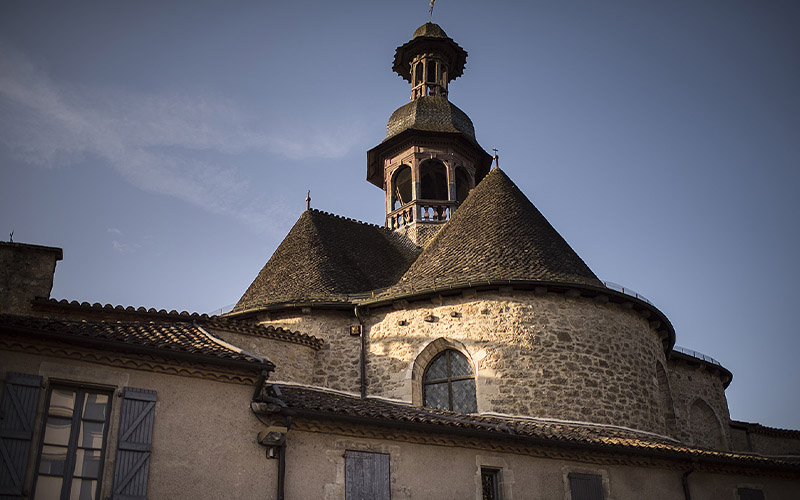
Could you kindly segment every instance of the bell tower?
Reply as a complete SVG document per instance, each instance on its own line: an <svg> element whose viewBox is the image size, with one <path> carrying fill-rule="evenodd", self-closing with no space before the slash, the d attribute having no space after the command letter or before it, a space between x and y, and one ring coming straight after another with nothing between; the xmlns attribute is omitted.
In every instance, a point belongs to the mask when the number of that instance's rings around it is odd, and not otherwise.
<svg viewBox="0 0 800 500"><path fill-rule="evenodd" d="M367 180L385 191L385 226L404 234L418 245L423 246L451 216L470 191L490 171L491 157L477 142L472 122L466 114L449 101L449 83L463 74L467 53L436 24L426 23L415 31L412 40L396 49L393 70L412 85L411 102L397 109L388 120L386 138L367 153Z"/></svg>

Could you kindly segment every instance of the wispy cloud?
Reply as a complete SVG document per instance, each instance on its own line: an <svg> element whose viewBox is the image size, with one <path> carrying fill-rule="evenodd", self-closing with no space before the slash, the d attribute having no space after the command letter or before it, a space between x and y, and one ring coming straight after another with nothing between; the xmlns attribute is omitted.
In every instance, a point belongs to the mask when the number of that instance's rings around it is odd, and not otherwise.
<svg viewBox="0 0 800 500"><path fill-rule="evenodd" d="M234 216L256 226L267 224L281 208L272 206L250 186L248 180L233 166L235 155L254 152L268 153L292 159L338 157L347 153L359 138L351 132L329 132L342 127L330 127L324 131L299 133L255 128L250 124L257 122L235 106L221 99L173 94L138 94L117 89L81 88L54 81L23 54L0 43L0 137L0 143L24 162L44 167L53 167L74 163L87 156L96 157L109 165L129 182L141 189L173 197L215 213Z"/></svg>
<svg viewBox="0 0 800 500"><path fill-rule="evenodd" d="M130 253L140 246L140 245L131 244L125 243L120 242L116 240L112 240L112 248L120 253Z"/></svg>
<svg viewBox="0 0 800 500"><path fill-rule="evenodd" d="M112 227L113 228L108 228L107 231L109 233L117 234L118 235L122 235L122 233L120 229Z"/></svg>

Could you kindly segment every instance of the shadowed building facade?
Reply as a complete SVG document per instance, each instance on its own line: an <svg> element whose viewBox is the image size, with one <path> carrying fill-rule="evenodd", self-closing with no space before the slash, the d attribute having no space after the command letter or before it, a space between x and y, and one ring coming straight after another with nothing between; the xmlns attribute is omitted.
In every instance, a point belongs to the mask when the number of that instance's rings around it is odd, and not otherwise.
<svg viewBox="0 0 800 500"><path fill-rule="evenodd" d="M482 499L791 499L800 491L800 433L731 420L724 392L733 375L713 359L675 346L676 333L668 318L648 300L602 282L479 144L470 117L450 102L450 83L464 73L467 53L438 26L427 22L396 52L393 69L412 85L411 101L391 114L385 139L367 153L367 180L385 192L385 225L376 226L309 208L301 216L231 311L221 317L50 300L53 271L61 249L0 243L3 285L0 295L0 366L5 380L2 411L16 415L0 421L5 453L0 475L0 494L12 498L111 498Z"/></svg>

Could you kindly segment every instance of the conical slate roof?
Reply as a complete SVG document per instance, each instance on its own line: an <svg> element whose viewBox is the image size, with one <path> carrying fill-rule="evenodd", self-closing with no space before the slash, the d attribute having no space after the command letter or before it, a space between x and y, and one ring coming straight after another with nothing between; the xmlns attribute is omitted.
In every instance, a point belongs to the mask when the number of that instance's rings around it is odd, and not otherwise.
<svg viewBox="0 0 800 500"><path fill-rule="evenodd" d="M349 301L349 295L363 293L393 285L419 254L419 249L405 238L385 228L348 219L312 209L305 211L236 305L234 311L253 309L276 303L322 301L326 302Z"/></svg>
<svg viewBox="0 0 800 500"><path fill-rule="evenodd" d="M418 258L393 288L393 292L425 289L441 286L493 280L524 280L569 283L603 286L590 269L503 171L496 167L473 190L447 223L428 244Z"/></svg>

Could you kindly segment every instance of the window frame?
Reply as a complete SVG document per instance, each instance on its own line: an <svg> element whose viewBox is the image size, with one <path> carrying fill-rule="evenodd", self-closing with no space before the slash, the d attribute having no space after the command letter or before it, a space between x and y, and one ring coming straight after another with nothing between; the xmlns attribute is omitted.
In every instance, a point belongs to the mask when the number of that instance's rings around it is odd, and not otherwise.
<svg viewBox="0 0 800 500"><path fill-rule="evenodd" d="M115 392L114 388L85 384L56 381L51 381L47 388L45 403L40 416L41 426L31 488L31 498L36 499L36 488L40 476L53 477L60 477L62 481L61 493L59 499L66 500L70 499L72 483L76 479L88 479L97 481L93 497L98 500L101 496L107 456L114 396ZM64 390L73 391L76 395L71 419L64 471L60 476L46 473L40 471L44 446L53 446L45 443L45 437L50 417L65 418L50 414L50 406L54 390ZM81 425L83 421L97 423L103 423L103 433L97 478L74 476L75 469L79 450L92 449L80 446L79 439L81 432ZM95 419L86 419L83 415L83 406L88 394L100 394L108 397L105 417L103 421Z"/></svg>

